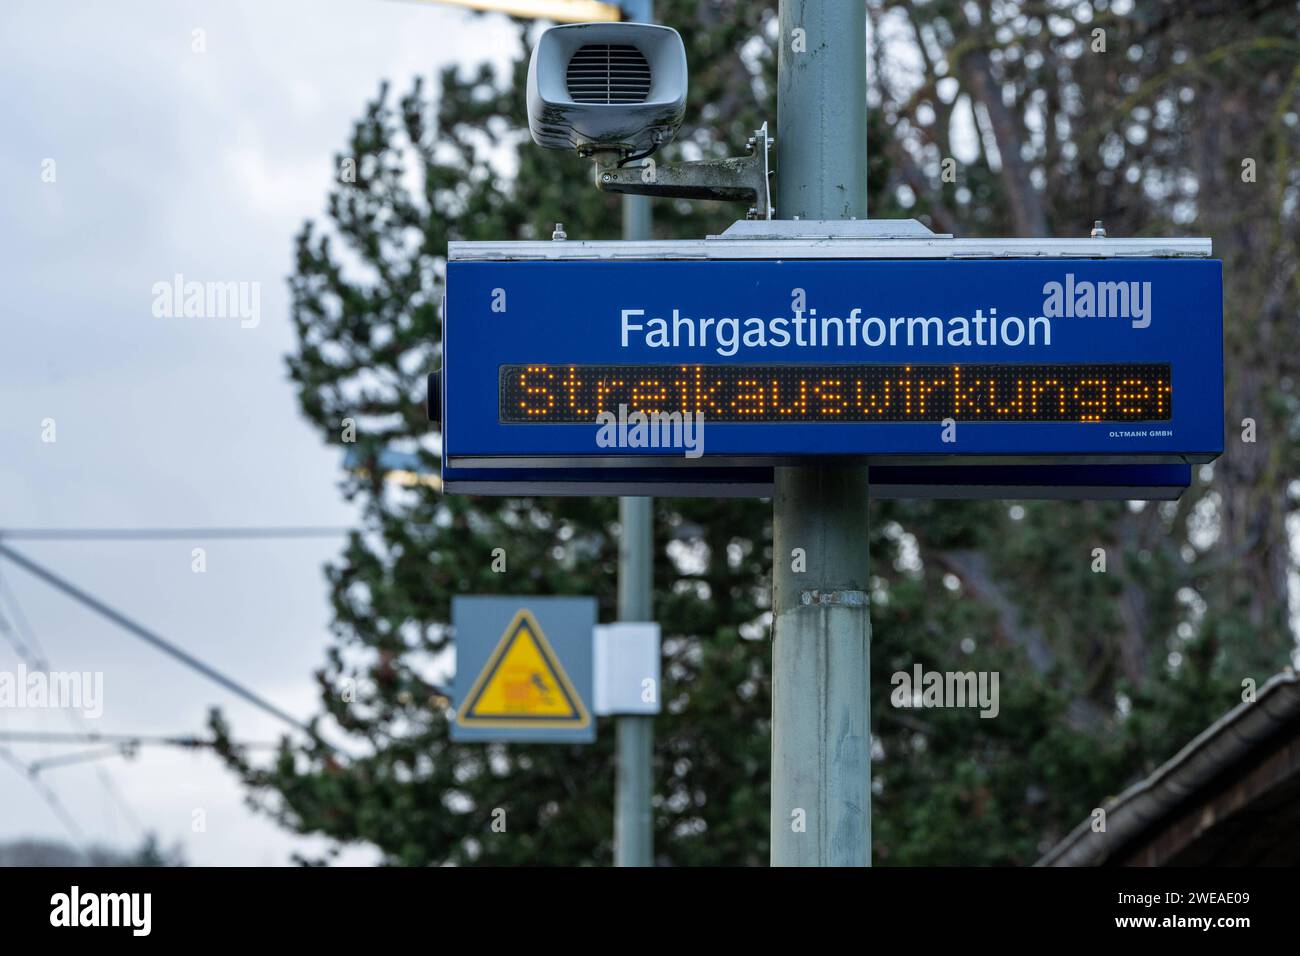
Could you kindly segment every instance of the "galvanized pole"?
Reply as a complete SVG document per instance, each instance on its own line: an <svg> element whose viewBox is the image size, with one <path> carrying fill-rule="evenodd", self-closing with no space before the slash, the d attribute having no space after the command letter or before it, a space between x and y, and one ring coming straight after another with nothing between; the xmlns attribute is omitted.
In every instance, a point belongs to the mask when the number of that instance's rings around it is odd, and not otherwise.
<svg viewBox="0 0 1300 956"><path fill-rule="evenodd" d="M652 785L653 717L646 715L620 715L615 718L617 767L614 847L616 866L650 866L654 863L651 806ZM620 621L653 621L652 599L653 543L653 500L648 497L621 497L619 504L621 534L619 555L618 616ZM624 194L622 198L623 236L625 240L651 239L651 197ZM625 19L653 23L653 0L626 0L622 4Z"/></svg>
<svg viewBox="0 0 1300 956"><path fill-rule="evenodd" d="M652 821L651 817L653 726L652 715L625 715L615 717L617 764L615 829L615 861L617 866L649 866L653 864ZM653 619L651 601L652 571L652 499L648 497L622 497L620 501L620 520L622 527L619 557L618 617L623 621L649 621Z"/></svg>
<svg viewBox="0 0 1300 956"><path fill-rule="evenodd" d="M868 470L862 465L777 467L774 506L771 864L782 866L870 866L870 796L868 552ZM866 116L865 7L864 3L780 0L778 82L778 216L789 220L866 218Z"/></svg>

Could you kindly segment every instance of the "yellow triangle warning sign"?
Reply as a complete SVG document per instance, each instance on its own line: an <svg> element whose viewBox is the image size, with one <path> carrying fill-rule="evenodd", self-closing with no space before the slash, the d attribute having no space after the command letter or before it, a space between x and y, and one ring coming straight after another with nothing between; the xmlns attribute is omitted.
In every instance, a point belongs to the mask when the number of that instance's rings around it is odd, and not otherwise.
<svg viewBox="0 0 1300 956"><path fill-rule="evenodd" d="M581 728L590 724L590 715L533 615L525 608L517 612L472 686L456 721L466 727L532 727Z"/></svg>

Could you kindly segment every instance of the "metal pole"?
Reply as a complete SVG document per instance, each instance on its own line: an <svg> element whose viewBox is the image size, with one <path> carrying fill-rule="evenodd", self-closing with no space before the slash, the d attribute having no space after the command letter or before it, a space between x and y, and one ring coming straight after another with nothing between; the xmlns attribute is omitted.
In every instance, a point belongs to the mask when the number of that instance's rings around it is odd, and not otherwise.
<svg viewBox="0 0 1300 956"><path fill-rule="evenodd" d="M865 465L777 467L774 504L771 863L775 866L870 866L870 796L868 552L868 472ZM861 2L822 3L815 0L780 0L778 82L778 213L782 218L837 219L866 218L865 5Z"/></svg>
<svg viewBox="0 0 1300 956"><path fill-rule="evenodd" d="M653 717L648 715L621 715L616 717L617 757L615 832L615 861L617 866L651 866L653 862L653 844L651 806L652 783ZM619 558L619 619L625 621L652 621L651 596L652 568L652 499L647 497L625 497L620 499L620 520L622 527Z"/></svg>
<svg viewBox="0 0 1300 956"><path fill-rule="evenodd" d="M616 866L651 866L653 862L653 840L651 807L652 783L653 717L646 715L621 715L616 717L616 755L617 767L614 846ZM621 497L619 504L620 522L622 530L619 553L618 618L622 621L653 621L652 600L653 540L653 500L648 497ZM622 198L623 236L625 240L651 239L651 197L624 194ZM625 19L653 23L653 0L636 0L623 3Z"/></svg>

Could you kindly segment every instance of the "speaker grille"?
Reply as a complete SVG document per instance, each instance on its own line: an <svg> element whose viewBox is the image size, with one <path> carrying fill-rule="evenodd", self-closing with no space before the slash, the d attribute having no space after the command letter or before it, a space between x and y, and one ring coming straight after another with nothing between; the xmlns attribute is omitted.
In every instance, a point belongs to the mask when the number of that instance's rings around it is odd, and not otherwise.
<svg viewBox="0 0 1300 956"><path fill-rule="evenodd" d="M651 70L645 56L635 46L624 44L587 44L578 49L570 59L566 73L566 84L570 96L575 102L593 104L614 104L643 102L647 99L651 84Z"/></svg>

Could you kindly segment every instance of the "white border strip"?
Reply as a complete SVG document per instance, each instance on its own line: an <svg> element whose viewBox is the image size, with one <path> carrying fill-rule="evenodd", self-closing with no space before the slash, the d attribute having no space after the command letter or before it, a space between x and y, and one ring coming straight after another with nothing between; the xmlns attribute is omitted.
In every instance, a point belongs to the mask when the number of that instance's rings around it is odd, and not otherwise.
<svg viewBox="0 0 1300 956"><path fill-rule="evenodd" d="M854 239L850 238L657 240L653 241L450 241L448 257L449 261L605 260L877 259L1015 259L1210 258L1213 244L1209 238L1190 238L964 239L936 238Z"/></svg>

